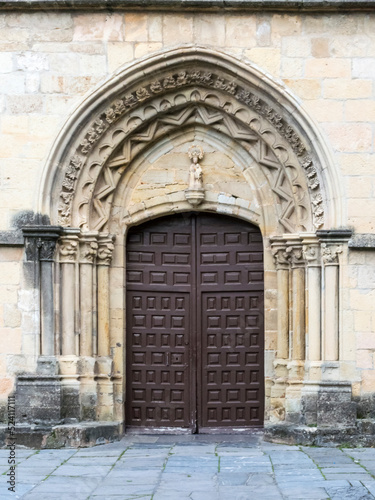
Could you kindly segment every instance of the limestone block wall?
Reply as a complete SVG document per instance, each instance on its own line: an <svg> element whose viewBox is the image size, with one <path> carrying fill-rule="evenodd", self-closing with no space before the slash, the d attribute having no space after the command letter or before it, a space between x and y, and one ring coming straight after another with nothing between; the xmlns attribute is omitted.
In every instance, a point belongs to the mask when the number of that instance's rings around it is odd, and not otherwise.
<svg viewBox="0 0 375 500"><path fill-rule="evenodd" d="M305 112L311 116L325 136L332 155L333 166L339 173L344 211L342 218L345 226L353 229L355 233L375 233L375 14L362 13L334 14L227 13L193 14L114 12L109 13L47 12L0 13L0 230L10 230L24 212L38 210L38 196L43 167L56 137L74 108L91 92L119 68L149 54L186 44L214 47L262 69L271 77L285 84L285 91L296 96ZM345 348L344 358L347 362L341 374L342 379L353 381L353 394L357 396L375 393L375 298L374 251L353 249L341 255L340 304L342 315L340 327ZM38 346L36 335L37 307L33 301L33 289L24 273L22 248L1 247L0 252L0 398L4 399L12 389L14 373L35 367ZM169 172L159 169L154 172L159 185L184 185L177 170L172 180ZM133 193L135 203L148 198L151 187L144 186Z"/></svg>

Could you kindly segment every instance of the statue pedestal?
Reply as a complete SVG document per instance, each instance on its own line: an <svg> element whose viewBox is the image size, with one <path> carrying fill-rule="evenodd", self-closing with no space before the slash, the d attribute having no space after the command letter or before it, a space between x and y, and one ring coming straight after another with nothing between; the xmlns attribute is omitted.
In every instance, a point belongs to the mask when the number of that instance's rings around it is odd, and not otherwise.
<svg viewBox="0 0 375 500"><path fill-rule="evenodd" d="M189 189L185 190L185 197L189 203L193 206L197 206L201 203L202 203L204 199L205 191L203 188L199 188L195 189Z"/></svg>

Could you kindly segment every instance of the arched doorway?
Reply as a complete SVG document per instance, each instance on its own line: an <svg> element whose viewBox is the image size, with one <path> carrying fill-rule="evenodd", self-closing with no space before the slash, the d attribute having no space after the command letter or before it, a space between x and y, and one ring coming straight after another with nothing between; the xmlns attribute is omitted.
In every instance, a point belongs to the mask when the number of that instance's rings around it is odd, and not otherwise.
<svg viewBox="0 0 375 500"><path fill-rule="evenodd" d="M218 432L240 430L262 425L264 416L264 306L263 245L260 230L255 226L240 220L217 214L199 213L184 213L165 217L134 227L129 231L126 248L127 300L127 357L126 426L128 430L159 432Z"/></svg>

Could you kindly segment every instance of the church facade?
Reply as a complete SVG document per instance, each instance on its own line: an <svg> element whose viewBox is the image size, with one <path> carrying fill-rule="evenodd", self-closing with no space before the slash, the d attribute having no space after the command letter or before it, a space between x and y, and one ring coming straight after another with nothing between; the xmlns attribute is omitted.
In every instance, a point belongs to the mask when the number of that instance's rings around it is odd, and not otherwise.
<svg viewBox="0 0 375 500"><path fill-rule="evenodd" d="M19 2L0 3L1 139L0 291L1 323L0 368L1 440L5 443L9 398L15 397L18 442L39 446L86 445L114 439L126 432L145 433L247 432L264 427L268 438L310 444L328 441L373 443L375 376L375 126L375 18L372 2L278 5L271 3L204 7L199 1L195 9L171 3L126 6L107 2L41 2L27 10Z"/></svg>

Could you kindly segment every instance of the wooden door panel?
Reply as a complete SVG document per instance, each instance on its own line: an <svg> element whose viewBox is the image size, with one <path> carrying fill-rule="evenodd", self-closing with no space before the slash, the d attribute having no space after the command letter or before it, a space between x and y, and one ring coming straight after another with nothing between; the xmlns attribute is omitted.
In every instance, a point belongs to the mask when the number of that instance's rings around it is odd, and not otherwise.
<svg viewBox="0 0 375 500"><path fill-rule="evenodd" d="M128 328L130 327L129 341L127 347L128 378L127 391L127 422L129 426L150 427L190 427L190 397L189 392L190 384L189 357L190 307L188 293L169 293L167 297L163 292L132 291L127 293L127 302Z"/></svg>
<svg viewBox="0 0 375 500"><path fill-rule="evenodd" d="M263 333L262 292L232 292L228 293L202 293L202 300L203 310L202 314L201 399L200 428L215 427L245 427L255 425L261 425L263 421L263 357L259 355L262 351Z"/></svg>

